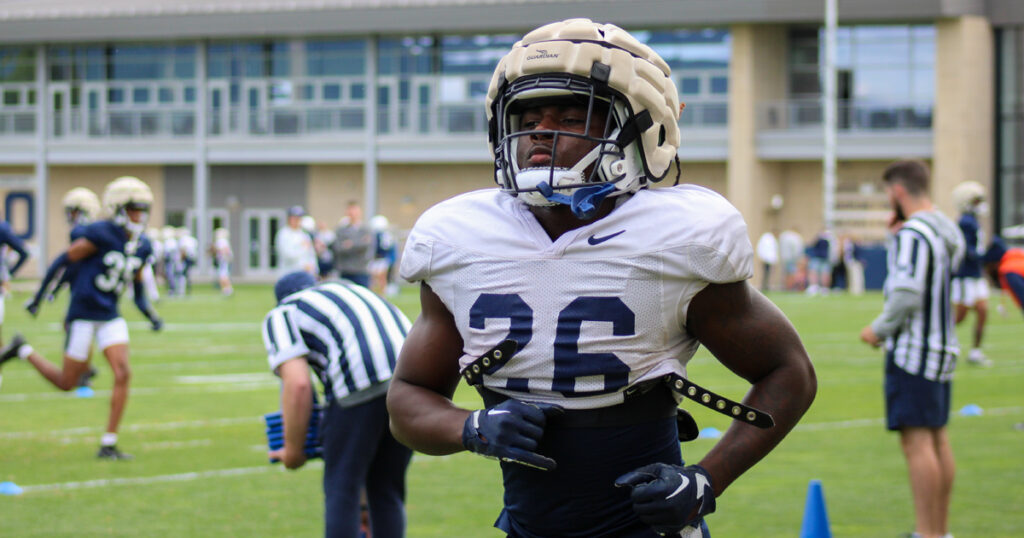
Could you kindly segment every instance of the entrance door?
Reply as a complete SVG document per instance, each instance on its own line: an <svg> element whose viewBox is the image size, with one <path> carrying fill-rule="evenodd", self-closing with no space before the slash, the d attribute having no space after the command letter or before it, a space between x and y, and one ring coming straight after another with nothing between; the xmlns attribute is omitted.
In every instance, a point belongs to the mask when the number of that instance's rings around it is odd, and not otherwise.
<svg viewBox="0 0 1024 538"><path fill-rule="evenodd" d="M413 129L419 134L428 134L434 132L439 123L436 116L439 108L436 97L436 90L437 80L432 77L415 77L412 81L410 100L412 111Z"/></svg>
<svg viewBox="0 0 1024 538"><path fill-rule="evenodd" d="M244 251L235 256L236 261L242 261L243 272L246 276L269 277L274 277L277 266L276 254L274 241L278 230L285 225L286 218L284 209L247 209L242 212L243 228Z"/></svg>
<svg viewBox="0 0 1024 538"><path fill-rule="evenodd" d="M52 116L49 129L50 136L57 138L65 137L71 134L72 117L74 113L71 101L71 91L70 84L66 83L53 83L48 86L50 101L50 109Z"/></svg>
<svg viewBox="0 0 1024 538"><path fill-rule="evenodd" d="M268 133L268 87L267 82L261 79L254 80L246 80L243 86L244 112L245 116L246 134L253 135L262 135Z"/></svg>
<svg viewBox="0 0 1024 538"><path fill-rule="evenodd" d="M225 208L207 208L206 217L207 217L206 236L207 244L201 244L198 246L199 250L199 266L204 273L208 268L212 266L212 259L205 254L209 252L214 240L214 235L213 231L221 227L230 230L229 225L229 211ZM199 240L196 211L190 207L186 212L185 221L185 225L188 229L191 236ZM232 250L235 251L235 245L238 241L232 241Z"/></svg>
<svg viewBox="0 0 1024 538"><path fill-rule="evenodd" d="M229 98L229 86L227 80L212 80L207 82L207 89L208 93L207 104L207 133L213 135L223 135L230 132L230 116L231 108Z"/></svg>

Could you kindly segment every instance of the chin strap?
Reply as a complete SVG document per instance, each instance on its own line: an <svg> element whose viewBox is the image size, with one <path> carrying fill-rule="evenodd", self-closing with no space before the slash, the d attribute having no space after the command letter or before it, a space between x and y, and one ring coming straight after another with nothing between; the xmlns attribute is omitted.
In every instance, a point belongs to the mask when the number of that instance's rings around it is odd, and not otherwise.
<svg viewBox="0 0 1024 538"><path fill-rule="evenodd" d="M569 206L576 217L585 220L591 218L603 200L616 189L612 183L577 188L571 197L564 194L555 193L553 188L546 182L541 182L536 186L540 193L549 201Z"/></svg>

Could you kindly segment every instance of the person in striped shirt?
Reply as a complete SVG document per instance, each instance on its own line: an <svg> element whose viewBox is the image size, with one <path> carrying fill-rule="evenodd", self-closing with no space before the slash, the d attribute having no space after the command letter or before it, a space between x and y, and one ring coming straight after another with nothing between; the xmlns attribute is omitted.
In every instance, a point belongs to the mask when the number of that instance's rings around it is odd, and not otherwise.
<svg viewBox="0 0 1024 538"><path fill-rule="evenodd" d="M357 537L360 529L360 494L364 489L369 507L372 536L379 538L399 537L404 534L405 522L404 506L406 470L411 459L411 450L395 441L390 431L385 398L399 352L411 324L398 309L368 289L343 280L317 285L311 273L296 271L279 278L274 290L278 305L267 314L261 328L271 370L282 379L281 403L284 428L284 447L269 453L270 458L282 461L286 468L297 469L306 462L304 446L314 398L311 370L322 383L327 403L321 427L324 465L325 533L326 537Z"/></svg>
<svg viewBox="0 0 1024 538"><path fill-rule="evenodd" d="M935 538L947 536L948 518L955 468L954 458L946 430L950 407L952 377L959 349L950 297L950 274L963 257L964 239L956 223L934 208L929 196L929 171L924 163L911 160L892 163L883 174L884 187L895 212L889 227L894 231L888 251L888 274L885 284L885 303L882 313L861 331L861 340L875 347L885 345L885 392L888 430L899 431L902 449L907 462L915 510L916 537Z"/></svg>

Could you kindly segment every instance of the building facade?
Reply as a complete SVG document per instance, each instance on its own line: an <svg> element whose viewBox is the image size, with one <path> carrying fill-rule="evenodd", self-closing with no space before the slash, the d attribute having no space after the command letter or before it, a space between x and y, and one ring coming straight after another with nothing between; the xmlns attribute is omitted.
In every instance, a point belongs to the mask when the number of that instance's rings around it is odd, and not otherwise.
<svg viewBox="0 0 1024 538"><path fill-rule="evenodd" d="M316 219L335 224L351 199L407 230L426 207L457 193L493 186L483 101L496 62L524 32L546 22L579 16L619 24L660 53L669 62L682 102L682 181L705 185L727 196L746 216L753 241L765 230L797 229L808 241L824 227L822 94L823 0L633 0L629 2L550 0L294 0L281 9L274 3L209 0L100 1L87 3L53 0L0 6L0 190L6 219L27 239L39 261L24 272L30 274L66 246L67 227L59 204L64 193L79 185L100 192L107 181L129 173L149 182L157 196L151 224L189 226L206 247L217 225L230 229L239 276L258 278L274 274L272 239L289 205L302 204ZM888 208L878 180L883 167L895 158L923 158L933 166L935 201L950 213L952 187L968 178L988 185L995 201L990 230L1024 222L1024 6L1011 0L840 1L837 40L837 161L834 231L868 242L880 239Z"/></svg>

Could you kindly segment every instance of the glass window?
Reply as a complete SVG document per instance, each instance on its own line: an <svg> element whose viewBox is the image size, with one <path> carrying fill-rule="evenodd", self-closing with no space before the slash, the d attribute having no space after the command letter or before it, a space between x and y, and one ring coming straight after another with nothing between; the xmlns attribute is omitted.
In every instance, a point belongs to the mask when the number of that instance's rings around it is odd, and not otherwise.
<svg viewBox="0 0 1024 538"><path fill-rule="evenodd" d="M195 87L189 86L184 88L183 96L184 98L184 102L189 103L194 103L196 99L196 92Z"/></svg>
<svg viewBox="0 0 1024 538"><path fill-rule="evenodd" d="M323 87L323 100L335 101L340 100L341 96L341 86L338 84L325 84Z"/></svg>
<svg viewBox="0 0 1024 538"><path fill-rule="evenodd" d="M158 91L158 99L160 103L170 103L174 101L174 93L172 89L165 87L161 87Z"/></svg>
<svg viewBox="0 0 1024 538"><path fill-rule="evenodd" d="M432 36L410 36L399 38L381 38L378 45L378 70L381 75L398 75L431 74L435 72L434 65L434 52L435 42Z"/></svg>
<svg viewBox="0 0 1024 538"><path fill-rule="evenodd" d="M35 80L35 50L31 47L0 47L0 81L5 82L31 82Z"/></svg>
<svg viewBox="0 0 1024 538"><path fill-rule="evenodd" d="M134 88L132 92L132 99L134 103L142 104L150 102L150 92L149 88L141 87L143 88Z"/></svg>
<svg viewBox="0 0 1024 538"><path fill-rule="evenodd" d="M365 84L359 83L354 83L349 88L349 92L351 100L356 101L360 101L366 99L366 88Z"/></svg>
<svg viewBox="0 0 1024 538"><path fill-rule="evenodd" d="M193 45L179 45L174 48L173 56L174 54L173 78L184 79L195 78L195 63L196 47Z"/></svg>
<svg viewBox="0 0 1024 538"><path fill-rule="evenodd" d="M107 102L113 104L119 104L125 102L125 91L121 88L110 88L107 92Z"/></svg>
<svg viewBox="0 0 1024 538"><path fill-rule="evenodd" d="M699 77L683 77L680 81L680 86L679 90L681 94L686 95L700 94L701 81Z"/></svg>
<svg viewBox="0 0 1024 538"><path fill-rule="evenodd" d="M728 94L728 78L723 76L716 76L711 78L710 82L711 92L714 94Z"/></svg>
<svg viewBox="0 0 1024 538"><path fill-rule="evenodd" d="M837 28L837 68L843 72L842 79L848 89L841 98L848 97L857 113L865 117L865 123L876 126L895 122L894 118L907 117L900 110L930 109L934 103L935 29L930 25L854 25ZM820 45L824 40L824 29L805 27L791 29L790 36L789 94L795 98L817 98L822 92L819 70L825 51ZM923 115L915 111L914 117Z"/></svg>
<svg viewBox="0 0 1024 538"><path fill-rule="evenodd" d="M4 90L2 100L3 105L8 106L15 106L20 104L20 92L16 90Z"/></svg>
<svg viewBox="0 0 1024 538"><path fill-rule="evenodd" d="M164 70L164 62L168 56L168 47L157 45L117 45L109 49L110 74L109 79L116 80L160 79Z"/></svg>
<svg viewBox="0 0 1024 538"><path fill-rule="evenodd" d="M305 42L306 54L306 75L311 76L343 76L364 75L366 71L366 49L367 45L365 40L313 40Z"/></svg>
<svg viewBox="0 0 1024 538"><path fill-rule="evenodd" d="M445 36L440 39L440 72L447 75L464 74L477 74L490 76L501 59L521 37L510 34L500 34L496 35Z"/></svg>
<svg viewBox="0 0 1024 538"><path fill-rule="evenodd" d="M673 70L688 69L728 68L731 52L731 37L728 29L704 28L702 29L689 29L649 31L641 30L631 32L637 39L651 47L666 61Z"/></svg>

